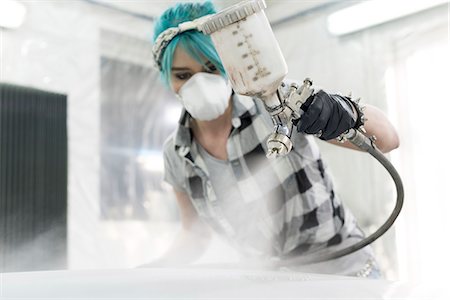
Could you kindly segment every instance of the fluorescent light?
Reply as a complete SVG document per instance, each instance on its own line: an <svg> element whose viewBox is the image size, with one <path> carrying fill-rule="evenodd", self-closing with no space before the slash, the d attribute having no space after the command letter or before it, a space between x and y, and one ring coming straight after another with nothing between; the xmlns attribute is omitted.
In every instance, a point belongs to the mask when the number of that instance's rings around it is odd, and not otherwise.
<svg viewBox="0 0 450 300"><path fill-rule="evenodd" d="M412 0L408 1L404 0L371 0L343 9L332 14L328 18L328 30L335 35L342 35L354 32L373 26L377 25L399 18L422 11L441 4L447 3L449 0Z"/></svg>
<svg viewBox="0 0 450 300"><path fill-rule="evenodd" d="M0 27L7 28L17 28L23 23L26 13L26 7L21 3L17 1L9 0L0 0Z"/></svg>

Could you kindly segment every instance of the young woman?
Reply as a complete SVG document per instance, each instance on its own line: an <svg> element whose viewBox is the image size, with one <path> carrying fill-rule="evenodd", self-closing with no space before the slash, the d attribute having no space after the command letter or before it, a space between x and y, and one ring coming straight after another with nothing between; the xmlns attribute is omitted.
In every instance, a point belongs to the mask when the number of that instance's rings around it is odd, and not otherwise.
<svg viewBox="0 0 450 300"><path fill-rule="evenodd" d="M181 23L194 20L216 12L211 2L178 4L164 12L155 25L154 42L164 34L165 42L154 48L154 55L164 82L179 98L184 107L177 130L164 144L165 180L173 186L179 206L183 228L173 245L165 255L150 266L188 263L199 257L208 244L212 229L231 243L245 258L253 260L287 259L298 256L337 251L364 238L350 212L335 194L331 178L311 134L320 135L321 139L352 149L352 144L337 142L334 138L350 128L357 126L358 115L354 103L348 98L319 91L308 99L305 112L293 137L293 150L287 156L271 160L266 158L266 139L272 131L272 123L260 100L237 95L233 92L220 60L209 37L194 29L183 31L170 35L166 34ZM366 247L354 253L334 260L307 265L292 267L303 271L377 277L377 266L370 247ZM381 151L386 152L398 147L397 133L381 111L368 105L365 110L367 134L377 136L376 144Z"/></svg>

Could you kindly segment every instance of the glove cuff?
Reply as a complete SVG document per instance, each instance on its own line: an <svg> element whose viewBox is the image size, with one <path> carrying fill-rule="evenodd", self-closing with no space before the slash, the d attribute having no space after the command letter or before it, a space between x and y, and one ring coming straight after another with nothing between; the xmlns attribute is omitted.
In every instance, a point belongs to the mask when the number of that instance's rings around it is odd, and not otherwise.
<svg viewBox="0 0 450 300"><path fill-rule="evenodd" d="M364 124L367 119L366 119L363 110L364 112L365 107L360 105L359 106L360 98L356 99L355 101L353 100L349 97L344 97L347 102L353 107L357 114L354 126L351 128L358 129L364 126Z"/></svg>

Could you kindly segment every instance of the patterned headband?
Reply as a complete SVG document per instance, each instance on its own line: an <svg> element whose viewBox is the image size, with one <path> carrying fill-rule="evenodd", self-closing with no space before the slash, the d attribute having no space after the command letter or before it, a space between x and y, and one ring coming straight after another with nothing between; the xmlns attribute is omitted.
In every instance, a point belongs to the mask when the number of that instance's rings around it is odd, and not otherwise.
<svg viewBox="0 0 450 300"><path fill-rule="evenodd" d="M154 61L156 66L161 71L162 69L161 62L164 51L167 46L174 37L183 32L194 29L201 31L200 27L206 19L210 17L215 14L209 14L193 20L181 23L175 27L171 27L165 30L159 34L152 49Z"/></svg>

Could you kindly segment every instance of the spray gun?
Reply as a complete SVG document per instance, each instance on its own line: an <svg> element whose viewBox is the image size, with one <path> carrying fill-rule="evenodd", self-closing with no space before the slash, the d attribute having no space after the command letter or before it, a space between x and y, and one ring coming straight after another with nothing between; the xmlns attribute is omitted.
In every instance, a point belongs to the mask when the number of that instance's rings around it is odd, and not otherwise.
<svg viewBox="0 0 450 300"><path fill-rule="evenodd" d="M262 100L273 121L274 128L267 141L267 157L276 157L286 155L291 151L292 147L291 137L295 120L301 121L302 110L300 106L313 94L312 81L308 78L304 80L302 85L292 84L287 88L283 81L288 71L284 57L264 12L266 5L264 0L247 0L232 6L216 14L206 17L197 28L206 34L210 35L235 92L239 94L258 98ZM385 223L377 230L369 236L356 244L330 254L320 255L311 255L278 262L278 266L318 262L337 258L354 252L368 245L386 232L392 225L399 214L403 203L403 188L400 176L390 162L377 149L374 144L374 139L364 136L362 127L358 130L352 128L337 139L346 140L375 157L387 170L395 182L397 191L397 201L393 211Z"/></svg>
<svg viewBox="0 0 450 300"><path fill-rule="evenodd" d="M288 154L292 148L291 137L293 125L292 121L300 117L300 106L313 92L311 80L305 80L303 86L291 85L289 95L285 95L281 89L283 82L288 70L284 57L280 49L264 12L265 4L264 0L253 0L239 3L211 17L202 24L201 29L205 34L210 35L234 89L238 94L256 97L263 101L267 111L271 114L274 126L274 130L267 141L268 150L267 157L274 157Z"/></svg>

